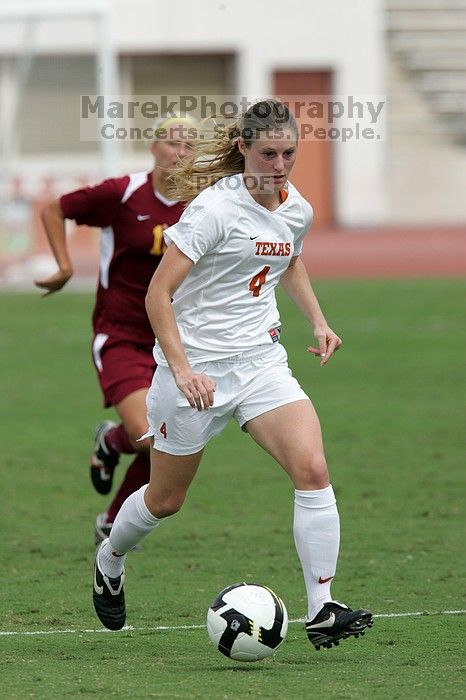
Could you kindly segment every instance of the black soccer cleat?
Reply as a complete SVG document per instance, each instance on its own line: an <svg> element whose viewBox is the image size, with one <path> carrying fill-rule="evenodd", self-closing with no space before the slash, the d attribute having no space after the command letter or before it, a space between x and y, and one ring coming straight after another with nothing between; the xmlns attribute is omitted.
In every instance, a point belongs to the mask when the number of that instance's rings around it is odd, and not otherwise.
<svg viewBox="0 0 466 700"><path fill-rule="evenodd" d="M119 453L111 452L107 447L104 439L107 432L117 425L112 421L104 421L97 426L95 430L95 436L94 451L91 456L90 463L90 474L93 485L97 492L103 495L108 494L112 487L114 470L119 462Z"/></svg>
<svg viewBox="0 0 466 700"><path fill-rule="evenodd" d="M336 601L324 603L322 608L313 620L306 622L306 630L309 640L318 651L321 646L331 649L332 645L338 646L340 641L351 636L357 637L364 635L365 629L373 626L373 620L372 613L364 609L358 609L354 611L343 604Z"/></svg>
<svg viewBox="0 0 466 700"><path fill-rule="evenodd" d="M110 630L119 630L123 628L126 618L124 587L125 576L124 569L121 575L116 578L111 578L105 575L100 569L98 563L98 553L101 547L99 547L96 553L94 565L93 600L95 610L99 619L106 628Z"/></svg>

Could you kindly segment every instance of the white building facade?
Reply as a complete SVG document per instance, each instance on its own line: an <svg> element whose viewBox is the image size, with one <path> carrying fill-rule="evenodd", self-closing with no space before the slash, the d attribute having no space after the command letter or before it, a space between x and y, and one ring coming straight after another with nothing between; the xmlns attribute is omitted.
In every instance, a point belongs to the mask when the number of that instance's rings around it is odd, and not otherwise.
<svg viewBox="0 0 466 700"><path fill-rule="evenodd" d="M120 142L101 146L95 141L83 141L80 132L80 95L97 95L102 85L102 71L107 72L107 85L115 84L115 93L133 98L167 95L265 96L274 94L299 95L314 102L321 94L343 105L343 112L332 123L321 121L327 137L302 144L303 158L296 174L298 187L314 203L321 225L372 226L406 222L417 224L466 222L466 198L455 196L466 185L466 148L449 143L441 134L433 144L430 131L411 142L405 121L396 120L390 110L391 97L402 93L400 75L387 48L387 11L383 0L324 1L304 0L273 2L242 0L180 0L176 3L163 3L158 0L105 0L13 2L0 0L0 42L2 122L8 126L10 104L16 102L14 137L3 149L9 178L19 177L30 186L45 182L55 194L73 185L75 181L95 181L108 174L109 163L114 175L152 166L146 143ZM434 186L428 175L429 166L435 173L436 164L442 164L443 181ZM358 121L360 130L373 128L374 133L341 139L344 128L356 132ZM28 10L48 12L48 18L27 25ZM100 57L96 79L96 56L103 43L110 49L110 64ZM454 175L449 183L448 162L454 163ZM419 187L413 182L419 160ZM73 16L64 16L68 7L74 7Z"/></svg>

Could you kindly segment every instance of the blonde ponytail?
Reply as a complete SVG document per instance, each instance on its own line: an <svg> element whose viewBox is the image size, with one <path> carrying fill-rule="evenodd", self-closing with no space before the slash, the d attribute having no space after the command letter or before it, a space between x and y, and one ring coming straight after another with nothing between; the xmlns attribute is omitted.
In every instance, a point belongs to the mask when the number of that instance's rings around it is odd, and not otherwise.
<svg viewBox="0 0 466 700"><path fill-rule="evenodd" d="M236 120L227 125L223 125L212 119L213 125L209 130L200 130L198 138L191 140L193 144L193 152L182 161L172 172L168 178L168 197L188 203L203 190L225 177L244 172L244 158L238 147L238 139L241 135L247 148L251 147L252 143L259 138L261 132L274 132L289 128L297 138L298 133L295 118L289 111L287 106L276 100L271 99L257 102Z"/></svg>
<svg viewBox="0 0 466 700"><path fill-rule="evenodd" d="M197 139L191 140L193 144L193 153L184 158L182 162L169 174L167 193L170 198L185 202L189 202L193 199L205 188L211 186L224 177L242 172L244 168L244 157L240 152L237 144L239 132L238 120L228 126L214 123L214 129L202 130Z"/></svg>

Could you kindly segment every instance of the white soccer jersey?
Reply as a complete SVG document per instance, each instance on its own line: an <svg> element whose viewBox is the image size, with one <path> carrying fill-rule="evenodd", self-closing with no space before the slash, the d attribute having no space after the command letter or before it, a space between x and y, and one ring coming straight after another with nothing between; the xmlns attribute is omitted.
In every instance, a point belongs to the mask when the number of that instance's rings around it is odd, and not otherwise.
<svg viewBox="0 0 466 700"><path fill-rule="evenodd" d="M240 174L224 178L204 191L187 207L179 221L164 232L167 245L173 243L196 264L173 296L173 306L183 345L189 361L195 363L216 360L248 351L262 345L270 344L278 339L275 329L281 325L275 297L275 288L289 264L292 257L300 254L304 236L312 221L313 209L290 182L287 187L287 197L277 209L270 211L255 201L244 184L243 176ZM154 356L158 364L167 365L160 346L155 342Z"/></svg>

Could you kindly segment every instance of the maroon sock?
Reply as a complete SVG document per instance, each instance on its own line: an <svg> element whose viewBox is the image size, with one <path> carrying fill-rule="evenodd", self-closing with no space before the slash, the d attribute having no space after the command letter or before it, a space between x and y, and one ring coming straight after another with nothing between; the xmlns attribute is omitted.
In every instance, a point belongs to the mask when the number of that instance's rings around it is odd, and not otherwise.
<svg viewBox="0 0 466 700"><path fill-rule="evenodd" d="M140 453L135 458L129 466L124 479L116 495L107 511L107 522L112 524L125 499L145 484L149 483L150 473L150 458L148 454Z"/></svg>
<svg viewBox="0 0 466 700"><path fill-rule="evenodd" d="M111 451L122 454L134 454L135 450L129 439L123 424L119 424L118 426L109 430L106 434L104 439L107 446Z"/></svg>

